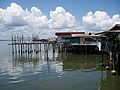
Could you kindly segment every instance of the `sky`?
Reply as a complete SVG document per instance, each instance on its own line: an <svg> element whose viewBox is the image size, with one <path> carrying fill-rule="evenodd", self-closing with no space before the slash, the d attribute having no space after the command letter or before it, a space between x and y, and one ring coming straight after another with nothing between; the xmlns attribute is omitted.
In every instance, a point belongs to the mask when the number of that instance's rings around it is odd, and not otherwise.
<svg viewBox="0 0 120 90"><path fill-rule="evenodd" d="M120 0L0 0L0 38L5 38L9 37L14 34L22 34L29 35L36 34L43 38L55 37L55 32L70 31L76 31L95 32L99 32L104 31L109 29L116 24L119 24L120 22Z"/></svg>

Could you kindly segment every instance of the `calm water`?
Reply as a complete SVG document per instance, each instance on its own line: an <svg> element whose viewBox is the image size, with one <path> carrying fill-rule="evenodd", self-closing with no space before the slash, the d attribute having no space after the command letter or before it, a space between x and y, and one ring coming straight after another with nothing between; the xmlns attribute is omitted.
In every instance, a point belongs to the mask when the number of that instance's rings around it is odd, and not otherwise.
<svg viewBox="0 0 120 90"><path fill-rule="evenodd" d="M0 90L120 90L120 77L111 75L111 74L100 67L99 64L101 61L101 56L99 55L75 55L69 54L65 55L65 54L58 53L57 49L54 55L52 52L52 47L49 48L48 57L47 59L44 49L42 49L42 52L37 54L30 54L29 56L25 55L22 55L22 56L18 54L13 56L11 46L7 46L9 42L0 41Z"/></svg>

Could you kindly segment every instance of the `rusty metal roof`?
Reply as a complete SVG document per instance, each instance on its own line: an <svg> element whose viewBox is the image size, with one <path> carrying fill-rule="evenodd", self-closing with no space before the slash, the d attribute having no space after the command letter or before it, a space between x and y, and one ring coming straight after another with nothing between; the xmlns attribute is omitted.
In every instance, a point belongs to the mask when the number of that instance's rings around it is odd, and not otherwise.
<svg viewBox="0 0 120 90"><path fill-rule="evenodd" d="M85 34L85 32L56 32L55 35L58 36L65 35L78 34Z"/></svg>

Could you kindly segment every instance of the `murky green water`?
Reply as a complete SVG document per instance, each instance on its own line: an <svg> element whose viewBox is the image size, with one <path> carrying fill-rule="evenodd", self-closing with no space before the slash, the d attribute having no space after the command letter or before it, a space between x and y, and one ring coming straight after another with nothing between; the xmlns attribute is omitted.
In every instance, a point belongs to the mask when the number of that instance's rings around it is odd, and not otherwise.
<svg viewBox="0 0 120 90"><path fill-rule="evenodd" d="M0 44L0 90L120 90L120 77L111 75L108 71L105 71L101 66L100 68L99 64L101 61L101 55L77 55L67 54L67 55L60 53L56 50L55 54L52 53L52 49L50 48L48 53L48 57L47 59L44 49L42 49L42 52L37 54L23 55L22 56L18 54L17 55L13 55L11 50L11 46L6 45L11 42L5 42L1 41Z"/></svg>

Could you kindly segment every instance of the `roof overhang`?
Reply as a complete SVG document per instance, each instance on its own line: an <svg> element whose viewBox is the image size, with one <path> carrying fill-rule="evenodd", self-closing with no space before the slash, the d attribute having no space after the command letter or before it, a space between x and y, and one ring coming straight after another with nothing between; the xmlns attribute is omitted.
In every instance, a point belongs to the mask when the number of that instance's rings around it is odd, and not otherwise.
<svg viewBox="0 0 120 90"><path fill-rule="evenodd" d="M55 35L58 36L62 36L75 34L85 34L85 32L56 32Z"/></svg>
<svg viewBox="0 0 120 90"><path fill-rule="evenodd" d="M86 37L88 38L93 37L97 37L95 38L99 37L102 37L102 35L94 35L82 34L72 34L72 37Z"/></svg>

